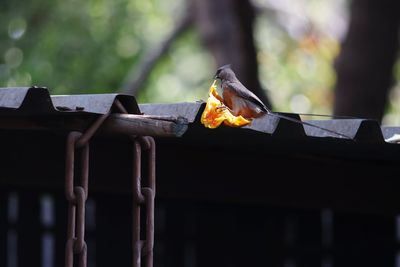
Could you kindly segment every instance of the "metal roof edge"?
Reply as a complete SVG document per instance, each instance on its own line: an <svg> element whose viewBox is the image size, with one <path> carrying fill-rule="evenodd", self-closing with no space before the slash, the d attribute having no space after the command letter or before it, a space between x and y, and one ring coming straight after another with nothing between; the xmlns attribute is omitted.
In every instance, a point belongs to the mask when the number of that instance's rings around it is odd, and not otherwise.
<svg viewBox="0 0 400 267"><path fill-rule="evenodd" d="M61 112L81 112L97 114L106 114L111 110L115 101L118 100L126 112L132 114L140 114L140 110L138 105L134 96L130 95L113 93L111 94L91 94L69 95L50 95L49 90L44 87L34 87L16 87L0 88L0 112L10 114L16 113L33 115L42 114L51 114Z"/></svg>
<svg viewBox="0 0 400 267"><path fill-rule="evenodd" d="M358 142L363 142L382 143L385 141L384 137L391 136L396 133L400 133L400 127L389 127L381 128L378 121L369 119L341 119L319 120L304 120L304 122L318 126L319 128L308 125L304 125L280 118L272 116L265 116L254 120L253 119L252 124L241 128L244 129L261 133L266 133L275 137L296 138L294 139L307 137L340 139L347 140L346 136ZM139 105L144 114L151 115L166 116L183 117L187 119L190 124L198 123L205 106L204 102L201 101L197 102L187 102L168 104L141 104ZM298 114L288 113L278 113L298 120L302 121ZM336 132L344 136L341 136L320 128Z"/></svg>
<svg viewBox="0 0 400 267"><path fill-rule="evenodd" d="M50 99L50 95L47 88L41 87L8 87L6 88L0 88L0 108L7 109L18 109L23 107L23 105L30 102L25 99L38 96L38 98L42 98L40 102L46 102Z"/></svg>
<svg viewBox="0 0 400 267"><path fill-rule="evenodd" d="M276 136L283 137L291 137L291 138L295 137L297 138L305 136L305 132L303 126L299 123L294 122L289 120L272 115L267 114L264 116L256 119L252 121L250 125L243 127L244 128L259 132L266 133ZM291 113L275 113L277 114L285 116L301 121L301 119L299 115Z"/></svg>
<svg viewBox="0 0 400 267"><path fill-rule="evenodd" d="M115 101L119 100L128 113L133 114L139 114L140 110L137 103L135 98L131 95L113 93L111 94L88 94L66 95L52 95L51 98L53 103L55 107L58 111L77 111L93 113L98 114L105 114L112 110L111 109Z"/></svg>

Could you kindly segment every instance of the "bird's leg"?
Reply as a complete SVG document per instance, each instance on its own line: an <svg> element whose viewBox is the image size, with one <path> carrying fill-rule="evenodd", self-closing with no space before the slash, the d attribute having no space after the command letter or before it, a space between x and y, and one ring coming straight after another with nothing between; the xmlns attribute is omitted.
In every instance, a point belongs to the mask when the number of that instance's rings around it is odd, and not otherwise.
<svg viewBox="0 0 400 267"><path fill-rule="evenodd" d="M232 110L228 107L224 105L220 105L222 106L217 106L216 109L217 113L218 112L222 111L226 109L230 111L232 114Z"/></svg>
<svg viewBox="0 0 400 267"><path fill-rule="evenodd" d="M222 105L220 106L218 106L214 109L218 112L222 111L220 110L224 110L228 107Z"/></svg>

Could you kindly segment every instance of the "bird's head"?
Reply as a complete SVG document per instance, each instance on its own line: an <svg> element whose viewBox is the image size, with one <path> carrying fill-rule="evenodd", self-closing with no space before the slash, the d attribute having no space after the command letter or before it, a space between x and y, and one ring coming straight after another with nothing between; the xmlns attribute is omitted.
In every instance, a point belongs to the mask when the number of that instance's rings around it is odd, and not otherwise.
<svg viewBox="0 0 400 267"><path fill-rule="evenodd" d="M217 69L217 71L214 77L214 79L227 80L232 80L236 78L235 74L231 68L231 66L232 65L228 64Z"/></svg>

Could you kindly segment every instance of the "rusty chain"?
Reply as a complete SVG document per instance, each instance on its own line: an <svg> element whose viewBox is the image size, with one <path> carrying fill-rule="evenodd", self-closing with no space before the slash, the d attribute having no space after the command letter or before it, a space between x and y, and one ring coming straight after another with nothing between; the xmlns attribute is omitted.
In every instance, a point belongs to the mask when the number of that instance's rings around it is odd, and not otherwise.
<svg viewBox="0 0 400 267"><path fill-rule="evenodd" d="M79 259L79 265L82 267L86 267L87 255L87 247L84 239L85 227L85 204L87 199L88 193L89 155L89 143L84 144L84 145L78 149L76 145L82 134L78 132L72 132L68 135L66 149L66 161L65 184L65 192L68 203L68 222L65 264L66 267L73 267L74 259L74 255L77 255ZM77 149L80 153L80 178L79 184L74 184L75 162L75 153Z"/></svg>
<svg viewBox="0 0 400 267"><path fill-rule="evenodd" d="M145 258L146 267L153 267L154 228L154 210L155 188L155 143L153 137L139 137L134 140L133 185L133 267L141 267L141 258ZM142 150L147 151L148 157L148 177L146 186L142 187L141 168ZM142 240L141 235L141 206L145 207L146 220L145 231L145 240Z"/></svg>
<svg viewBox="0 0 400 267"><path fill-rule="evenodd" d="M68 202L68 220L67 239L65 251L65 267L73 267L74 263L74 256L78 257L79 266L83 267L87 267L87 247L84 236L85 234L85 206L88 195L89 160L89 141L90 139L108 116L110 113L106 113L98 118L83 134L75 131L69 133L66 142L65 183L65 195ZM76 181L75 176L75 164L76 152L78 152L80 163L79 182Z"/></svg>
<svg viewBox="0 0 400 267"><path fill-rule="evenodd" d="M99 117L85 133L75 132L70 132L67 138L66 147L65 191L66 198L68 202L68 221L67 238L65 254L65 267L74 267L74 257L78 258L79 267L87 267L87 247L84 236L85 234L85 206L88 195L89 157L89 140L107 117L109 113ZM134 148L133 159L133 233L132 239L133 251L133 267L140 267L142 258L144 258L147 267L153 267L154 227L154 210L155 188L155 140L151 137L133 137ZM142 151L146 151L148 158L148 177L146 181L146 185L142 187L141 167L142 155ZM77 151L79 154L80 166L79 179L78 183L75 178L75 164ZM141 227L141 208L145 206L145 226ZM142 240L141 233L142 227L146 236ZM115 105L121 109L118 105L120 101L116 100ZM127 113L124 109L120 112Z"/></svg>
<svg viewBox="0 0 400 267"><path fill-rule="evenodd" d="M154 138L148 136L146 137L137 137L133 136L134 149L133 166L133 227L132 231L133 251L133 267L140 267L142 258L145 258L146 267L153 267L154 228L154 204L156 188L155 187L155 143ZM148 177L146 186L142 188L141 167L142 150L147 151L148 155ZM145 205L146 211L145 240L141 240L141 207ZM128 113L120 101L116 100L114 104L118 108L121 113Z"/></svg>

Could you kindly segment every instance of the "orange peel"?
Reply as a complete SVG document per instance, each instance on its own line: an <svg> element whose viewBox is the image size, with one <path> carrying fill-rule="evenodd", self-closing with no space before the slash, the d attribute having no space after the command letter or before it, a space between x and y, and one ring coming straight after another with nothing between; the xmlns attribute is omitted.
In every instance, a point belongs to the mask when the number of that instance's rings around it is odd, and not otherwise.
<svg viewBox="0 0 400 267"><path fill-rule="evenodd" d="M247 125L251 123L251 120L246 119L240 115L236 116L231 113L229 108L223 103L223 99L218 95L216 82L218 80L214 80L209 90L209 95L207 100L205 109L202 114L201 118L201 122L205 127L213 129L219 127L223 123L228 126L233 127L239 127Z"/></svg>

